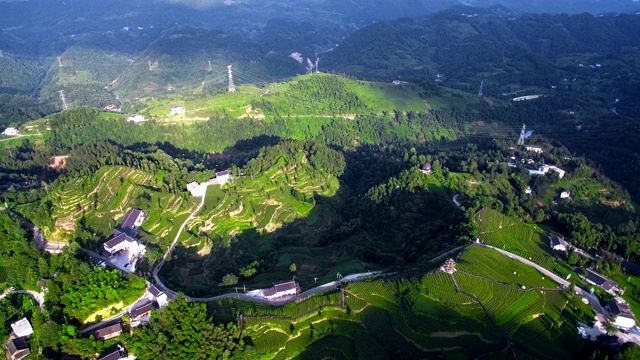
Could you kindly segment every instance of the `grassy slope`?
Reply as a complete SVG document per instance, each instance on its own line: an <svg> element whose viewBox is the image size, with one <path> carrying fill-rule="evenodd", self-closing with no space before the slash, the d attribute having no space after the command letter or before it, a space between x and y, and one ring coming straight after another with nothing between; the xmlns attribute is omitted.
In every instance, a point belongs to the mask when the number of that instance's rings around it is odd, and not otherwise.
<svg viewBox="0 0 640 360"><path fill-rule="evenodd" d="M263 358L313 358L331 353L334 358L386 359L401 357L408 358L423 358L440 357L462 359L471 359L506 347L504 341L492 325L479 304L462 294L456 293L452 277L444 273L431 273L419 279L380 280L371 282L348 284L345 294L346 307L342 307L342 294L337 291L316 295L304 301L279 307L271 307L230 300L220 301L209 305L221 321L232 320L240 313L244 314L243 334L250 337ZM520 352L540 358L582 358L588 350L563 312L568 300L566 292L518 291L461 273L456 273L456 279L464 290L475 294L481 299L500 328L514 340ZM486 261L491 259L495 277L508 284L521 282L523 278L512 273L511 269L517 269L534 285L552 285L548 280L544 281L506 257L487 249L472 247L462 255L460 264L471 274L489 275Z"/></svg>

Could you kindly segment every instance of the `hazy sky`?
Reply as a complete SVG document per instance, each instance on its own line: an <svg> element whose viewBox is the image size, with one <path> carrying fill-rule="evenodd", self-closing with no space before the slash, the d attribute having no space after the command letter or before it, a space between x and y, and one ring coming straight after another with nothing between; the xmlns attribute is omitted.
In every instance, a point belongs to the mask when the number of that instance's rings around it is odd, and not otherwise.
<svg viewBox="0 0 640 360"><path fill-rule="evenodd" d="M226 2L231 4L234 0L158 0L158 1L176 4L180 4L200 8L223 4Z"/></svg>

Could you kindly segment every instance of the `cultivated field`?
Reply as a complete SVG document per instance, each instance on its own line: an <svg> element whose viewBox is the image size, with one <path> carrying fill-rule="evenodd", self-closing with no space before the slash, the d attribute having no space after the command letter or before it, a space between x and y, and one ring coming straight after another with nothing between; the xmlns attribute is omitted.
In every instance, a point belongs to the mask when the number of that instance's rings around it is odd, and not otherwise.
<svg viewBox="0 0 640 360"><path fill-rule="evenodd" d="M66 240L75 229L77 220L83 217L106 218L118 221L131 209L138 207L147 212L148 216L142 227L143 232L148 234L150 239L157 243L162 244L167 240L173 229L179 227L179 217L186 215L195 206L195 202L187 201L175 194L163 192L156 188L155 177L143 171L121 166L105 166L96 172L93 176L75 180L60 187L51 193L48 198L53 204L53 211L52 215L56 220L56 231L52 232L48 229L43 229L46 240L54 241Z"/></svg>
<svg viewBox="0 0 640 360"><path fill-rule="evenodd" d="M486 209L477 213L475 217L475 221L480 232L480 238L482 242L505 250L530 260L561 276L565 277L573 272L569 266L563 261L557 258L555 254L550 250L548 236L540 229L533 225L527 224L516 218L506 216L492 209Z"/></svg>
<svg viewBox="0 0 640 360"><path fill-rule="evenodd" d="M271 287L272 282L291 278L290 265L295 262L298 267L297 275L302 282L314 282L314 277L324 280L329 273L333 276L340 271L352 272L362 270L360 263L335 247L314 247L322 238L322 230L331 224L336 214L332 209L340 199L334 198L340 184L335 177L315 169L304 160L302 152L294 165L281 158L271 167L258 175L237 177L233 182L222 186L209 186L203 209L189 223L181 238L181 245L176 249L172 260L164 266L160 275L167 279L167 284L192 296L215 292L222 277L228 273L238 274L238 270L254 261L257 253L267 253L271 258L262 257L260 261L271 260L270 272L260 272L254 277L241 283L251 289ZM284 246L277 246L280 240Z"/></svg>
<svg viewBox="0 0 640 360"><path fill-rule="evenodd" d="M507 339L513 341L518 358L588 358L588 345L580 339L565 309L571 295L561 290L524 289L509 285L526 281L534 286L557 287L554 283L538 276L493 250L477 247L472 247L459 258L459 268L466 269L453 275L440 272L427 274L420 278L380 280L348 284L344 288L321 293L299 302L277 307L231 300L209 303L209 310L221 321L241 321L244 336L250 337L258 352L265 359L316 359L330 356L335 359L373 359L418 358L472 359L492 354L491 358L508 358ZM485 262L490 260L496 270L491 275ZM462 291L467 293L456 292L456 282Z"/></svg>

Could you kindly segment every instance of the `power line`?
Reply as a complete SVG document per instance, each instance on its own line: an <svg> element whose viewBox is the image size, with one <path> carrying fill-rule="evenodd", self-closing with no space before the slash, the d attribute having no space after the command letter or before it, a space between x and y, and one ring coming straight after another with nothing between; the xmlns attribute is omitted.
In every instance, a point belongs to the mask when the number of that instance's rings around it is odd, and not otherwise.
<svg viewBox="0 0 640 360"><path fill-rule="evenodd" d="M235 93L236 91L236 89L233 80L232 65L229 65L227 66L228 70L228 92L231 93Z"/></svg>
<svg viewBox="0 0 640 360"><path fill-rule="evenodd" d="M517 143L519 145L524 145L526 134L526 126L524 123L521 131L520 136Z"/></svg>
<svg viewBox="0 0 640 360"><path fill-rule="evenodd" d="M59 90L61 91L58 91L60 95L60 99L62 103L62 110L64 111L68 110L68 108L64 94L64 90Z"/></svg>

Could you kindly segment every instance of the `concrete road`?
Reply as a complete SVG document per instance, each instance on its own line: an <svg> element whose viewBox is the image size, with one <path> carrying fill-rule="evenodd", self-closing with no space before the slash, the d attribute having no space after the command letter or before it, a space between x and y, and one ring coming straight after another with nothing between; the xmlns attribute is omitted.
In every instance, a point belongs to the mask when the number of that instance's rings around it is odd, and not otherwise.
<svg viewBox="0 0 640 360"><path fill-rule="evenodd" d="M34 240L37 246L41 249L50 253L61 253L64 248L69 245L68 243L48 242L43 237L41 229L36 226L32 223L27 220L20 215L13 211L10 211L10 214L16 218L24 224L27 228L31 230L34 236Z"/></svg>
<svg viewBox="0 0 640 360"><path fill-rule="evenodd" d="M454 195L452 199L454 203L458 208L461 207L461 203L459 203L457 199L458 199L459 195L460 194L455 194L457 195Z"/></svg>
<svg viewBox="0 0 640 360"><path fill-rule="evenodd" d="M156 283L162 287L165 291L169 290L162 282L158 276L159 271L166 261L170 254L174 248L180 237L182 232L188 223L199 210L203 207L206 197L206 189L205 190L205 195L201 197L201 201L197 208L190 214L180 227L173 241L161 260L156 267L152 270L152 275Z"/></svg>
<svg viewBox="0 0 640 360"><path fill-rule="evenodd" d="M28 290L17 290L12 287L12 288L5 290L0 296L0 300L4 298L10 294L26 294L32 296L38 304L39 308L42 310L44 307L44 293L39 293L34 291Z"/></svg>
<svg viewBox="0 0 640 360"><path fill-rule="evenodd" d="M485 244L480 244L482 246L496 250L509 257L517 260L536 269L550 278L566 287L570 286L570 282L539 265L527 259L521 257L508 251ZM585 290L576 286L574 290L580 294L588 299L593 307L597 314L602 314L606 318L608 314L606 310L601 306L598 297Z"/></svg>

